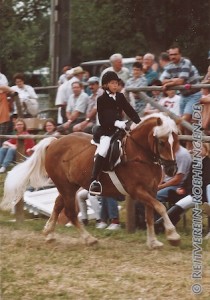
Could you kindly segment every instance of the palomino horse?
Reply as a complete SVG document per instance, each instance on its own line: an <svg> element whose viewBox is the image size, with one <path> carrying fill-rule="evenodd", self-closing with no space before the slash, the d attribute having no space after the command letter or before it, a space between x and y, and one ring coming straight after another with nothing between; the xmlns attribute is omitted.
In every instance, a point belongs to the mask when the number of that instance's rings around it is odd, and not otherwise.
<svg viewBox="0 0 210 300"><path fill-rule="evenodd" d="M64 207L65 213L69 220L78 228L81 235L87 244L94 244L97 240L86 231L82 224L78 221L75 200L75 195L80 186L88 190L93 164L93 159L96 146L91 144L92 136L84 133L74 133L58 139L49 137L39 142L35 147L33 155L26 161L16 166L8 175L5 182L4 198L1 207L9 206L15 199L15 204L21 199L28 184L36 188L45 185L48 175L53 181L59 191L59 195L56 200L52 214L45 226L44 233L51 240L59 214ZM176 167L174 151L175 146L178 141L178 131L175 122L167 116L161 113L157 113L144 117L140 123L126 135L124 142L122 162L116 166L114 171L125 191L134 199L143 202L146 207L147 237L147 245L151 248L161 247L163 244L157 240L154 230L154 209L163 217L166 235L168 240L173 244L177 244L180 238L175 229L168 216L164 205L154 198L155 197L162 173L160 163L165 164L165 171L172 176L176 171ZM120 194L107 173L102 173L100 180L103 185L103 196L117 196Z"/></svg>

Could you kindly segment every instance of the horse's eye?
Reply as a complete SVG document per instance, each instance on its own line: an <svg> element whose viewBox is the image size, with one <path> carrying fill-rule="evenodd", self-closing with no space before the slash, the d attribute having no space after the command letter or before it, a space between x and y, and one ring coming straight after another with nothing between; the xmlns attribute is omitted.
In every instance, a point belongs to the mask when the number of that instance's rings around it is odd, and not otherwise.
<svg viewBox="0 0 210 300"><path fill-rule="evenodd" d="M159 144L162 148L164 146L164 142L163 141L159 141Z"/></svg>

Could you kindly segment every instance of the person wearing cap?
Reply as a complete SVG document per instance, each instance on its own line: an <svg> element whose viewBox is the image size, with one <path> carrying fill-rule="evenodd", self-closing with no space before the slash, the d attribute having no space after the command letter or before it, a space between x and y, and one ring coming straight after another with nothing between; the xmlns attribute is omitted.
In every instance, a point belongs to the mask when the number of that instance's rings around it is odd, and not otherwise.
<svg viewBox="0 0 210 300"><path fill-rule="evenodd" d="M61 85L58 88L56 96L55 104L57 107L61 107L61 111L62 121L58 120L58 124L64 123L68 120L66 116L66 108L67 102L70 96L73 93L72 88L72 83L82 81L83 73L84 75L84 70L79 66L77 67L76 67L66 71L68 77L68 81L65 82Z"/></svg>
<svg viewBox="0 0 210 300"><path fill-rule="evenodd" d="M108 71L112 71L116 73L120 79L122 79L125 84L126 82L130 76L129 68L123 67L123 57L120 53L116 53L112 55L111 55L110 59L111 67L109 67L103 70L103 72L101 74L100 79L102 79L103 75ZM101 80L100 81L101 83Z"/></svg>
<svg viewBox="0 0 210 300"><path fill-rule="evenodd" d="M95 76L91 77L87 80L88 86L91 92L91 95L89 96L87 109L86 112L86 116L85 120L73 126L73 132L84 131L84 132L92 134L92 129L95 124L96 124L97 104L97 98L103 94L103 90L99 85L99 78Z"/></svg>
<svg viewBox="0 0 210 300"><path fill-rule="evenodd" d="M122 116L123 110L129 118L137 124L141 121L137 113L133 108L127 101L125 97L122 93L117 92L118 86L119 78L116 73L112 71L108 71L103 75L102 80L102 88L104 89L104 93L98 98L97 103L97 110L99 122L99 125L94 133L94 137L100 140L96 155L92 172L91 181L89 191L91 195L100 195L102 192L102 188L101 184L99 180L100 174L103 168L106 156L108 152L112 135L116 132L117 129L126 129L126 121L122 121Z"/></svg>

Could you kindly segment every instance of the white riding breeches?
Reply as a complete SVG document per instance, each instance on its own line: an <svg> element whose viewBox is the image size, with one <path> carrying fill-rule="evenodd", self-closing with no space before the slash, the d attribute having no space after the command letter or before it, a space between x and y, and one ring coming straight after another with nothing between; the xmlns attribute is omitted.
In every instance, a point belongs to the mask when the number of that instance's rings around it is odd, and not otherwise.
<svg viewBox="0 0 210 300"><path fill-rule="evenodd" d="M97 152L100 156L105 157L106 157L109 149L111 138L110 136L101 136L100 141L100 143L98 147Z"/></svg>

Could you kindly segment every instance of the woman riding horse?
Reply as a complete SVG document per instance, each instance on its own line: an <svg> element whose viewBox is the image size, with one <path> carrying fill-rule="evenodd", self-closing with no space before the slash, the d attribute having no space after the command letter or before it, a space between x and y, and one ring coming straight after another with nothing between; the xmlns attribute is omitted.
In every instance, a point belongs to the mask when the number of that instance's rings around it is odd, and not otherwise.
<svg viewBox="0 0 210 300"><path fill-rule="evenodd" d="M143 203L146 207L147 237L147 245L151 248L157 248L162 246L163 244L157 240L154 230L154 220L153 211L154 209L163 217L166 235L168 240L173 244L179 243L180 237L177 233L166 212L165 206L156 199L157 188L161 178L162 170L160 164L163 164L166 173L172 176L176 169L174 150L178 140L178 130L174 121L161 113L157 113L143 118L141 122L125 136L123 143L123 155L121 159L122 162L115 167L114 172L107 173L102 172L100 180L103 186L103 196L109 196L116 197L122 194L118 189L119 184L126 194L131 196L131 198ZM77 218L78 213L75 201L75 197L77 190L81 187L88 189L96 146L90 143L92 136L84 133L73 133L58 139L54 137L45 138L36 145L33 154L29 159L13 168L6 177L4 188L4 197L0 207L5 208L11 208L22 198L27 185L37 188L46 184L49 176L57 187L59 194L56 200L52 214L45 226L44 233L48 239L52 239L57 220L61 211L65 208L65 214L72 224L76 226L86 243L91 244L97 242L97 239L90 235ZM114 176L114 180L110 179Z"/></svg>

